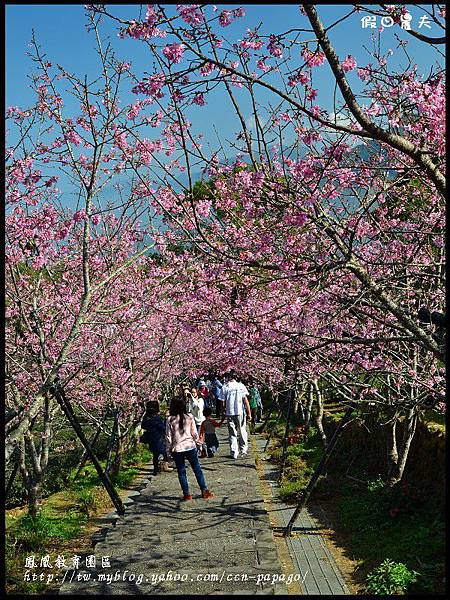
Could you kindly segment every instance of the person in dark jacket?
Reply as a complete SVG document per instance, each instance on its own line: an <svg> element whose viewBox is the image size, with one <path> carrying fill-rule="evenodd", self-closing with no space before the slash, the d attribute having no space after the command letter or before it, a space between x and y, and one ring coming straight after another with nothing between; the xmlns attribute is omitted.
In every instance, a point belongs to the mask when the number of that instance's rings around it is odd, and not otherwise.
<svg viewBox="0 0 450 600"><path fill-rule="evenodd" d="M143 441L148 444L153 456L154 475L157 475L160 471L169 472L173 470L169 465L165 442L165 435L166 425L165 420L159 415L160 409L158 401L150 401L147 404L142 423L142 427L145 432L143 436ZM160 469L159 460L159 455L163 456L162 466Z"/></svg>

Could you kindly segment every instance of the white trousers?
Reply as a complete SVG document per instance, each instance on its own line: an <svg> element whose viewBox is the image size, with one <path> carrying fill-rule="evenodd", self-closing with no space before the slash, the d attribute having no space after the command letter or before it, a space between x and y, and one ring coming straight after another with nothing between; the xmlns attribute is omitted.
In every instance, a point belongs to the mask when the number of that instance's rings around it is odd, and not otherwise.
<svg viewBox="0 0 450 600"><path fill-rule="evenodd" d="M246 415L245 414L234 416L228 416L227 419L229 435L230 452L233 457L237 457L240 451L243 454L247 453L248 449L248 436L246 426Z"/></svg>

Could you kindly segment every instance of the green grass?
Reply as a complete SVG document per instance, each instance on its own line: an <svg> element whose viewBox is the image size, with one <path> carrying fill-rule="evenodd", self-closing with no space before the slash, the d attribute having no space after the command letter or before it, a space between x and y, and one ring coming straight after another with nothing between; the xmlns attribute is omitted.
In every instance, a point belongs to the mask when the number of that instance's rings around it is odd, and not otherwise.
<svg viewBox="0 0 450 600"><path fill-rule="evenodd" d="M282 480L279 492L283 501L288 502L294 502L298 499L299 495L307 485L322 455L322 449L319 445L319 439L315 429L311 428L310 433L307 439L291 445L287 449L285 466ZM282 450L278 448L278 452L273 453L274 458L281 459Z"/></svg>
<svg viewBox="0 0 450 600"><path fill-rule="evenodd" d="M439 581L443 574L444 538L444 523L437 507L431 506L422 499L413 500L409 493L402 494L401 490L379 489L371 489L342 482L340 493L334 500L334 526L349 535L351 553L354 558L363 560L363 568L367 571L377 566L386 558L398 562L404 563L411 569L419 571L420 575L414 586L418 591L427 592L432 591L439 586Z"/></svg>
<svg viewBox="0 0 450 600"><path fill-rule="evenodd" d="M315 502L325 500L328 504L337 538L345 548L347 555L360 562L358 580L381 565L385 559L404 564L406 569L418 572L417 580L408 582L408 592L417 593L442 592L444 571L444 520L437 502L435 506L432 498L411 488L406 484L401 484L393 489L387 488L381 478L374 475L372 480L364 484L354 482L345 477L347 449L343 446L339 450L339 458L319 481L310 503L313 507ZM311 476L323 453L317 433L313 428L307 440L299 442L288 447L283 479L280 488L280 496L285 502L295 501L308 484ZM272 454L275 460L281 460L282 449L279 444ZM333 415L333 420L340 417Z"/></svg>
<svg viewBox="0 0 450 600"><path fill-rule="evenodd" d="M88 522L90 517L110 505L110 499L100 481L94 466L88 463L82 470L78 478L74 480L76 468L72 468L64 474L64 479L67 483L64 490L54 493L44 499L41 512L34 518L27 514L14 517L11 513L6 515L6 526L7 530L5 551L7 584L7 592L17 594L40 594L49 589L48 583L39 581L23 581L25 557L34 553L39 556L67 551L67 541L77 539ZM118 490L128 488L140 471L140 467L151 460L151 452L144 446L140 444L125 455L120 472L113 480ZM104 468L106 461L100 461Z"/></svg>
<svg viewBox="0 0 450 600"><path fill-rule="evenodd" d="M88 516L73 508L64 512L58 511L50 506L44 506L40 514L35 517L26 514L9 523L5 543L6 584L8 593L35 594L40 594L46 591L49 584L45 581L25 581L23 577L25 572L25 558L30 555L43 556L49 552L49 548L77 537L88 520Z"/></svg>
<svg viewBox="0 0 450 600"><path fill-rule="evenodd" d="M140 444L124 456L121 469L115 477L112 477L112 482L120 489L126 489L132 482L139 472L139 466L147 463L151 461L152 455L146 446ZM69 488L75 490L82 490L102 486L100 479L95 468L92 464L86 464L83 468L79 476L74 480L76 469L72 469L70 476ZM106 465L106 461L104 460L99 462L104 469Z"/></svg>
<svg viewBox="0 0 450 600"><path fill-rule="evenodd" d="M27 514L20 517L12 528L12 532L17 543L23 550L35 551L40 549L48 540L53 539L67 540L73 538L80 533L82 527L86 522L88 517L74 508L62 514L50 508L44 506L40 514L34 517Z"/></svg>

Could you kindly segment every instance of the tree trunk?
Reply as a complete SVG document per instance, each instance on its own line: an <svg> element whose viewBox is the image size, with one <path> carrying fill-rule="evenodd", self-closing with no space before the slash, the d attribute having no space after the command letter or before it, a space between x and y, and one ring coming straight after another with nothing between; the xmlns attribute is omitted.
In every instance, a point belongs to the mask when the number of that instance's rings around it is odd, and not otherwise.
<svg viewBox="0 0 450 600"><path fill-rule="evenodd" d="M307 396L307 405L305 409L305 431L307 435L309 432L313 404L314 400L313 387L311 383L311 382L308 383Z"/></svg>
<svg viewBox="0 0 450 600"><path fill-rule="evenodd" d="M84 434L83 430L74 413L71 405L67 400L63 389L58 386L53 388L53 392L66 417L67 417L81 442L88 452L91 459L95 467L101 481L108 493L119 515L125 514L125 508L121 499L117 493L110 479L103 469Z"/></svg>
<svg viewBox="0 0 450 600"><path fill-rule="evenodd" d="M36 517L39 513L41 509L42 505L42 483L43 483L42 479L39 481L35 481L28 490L28 512L32 517Z"/></svg>
<svg viewBox="0 0 450 600"><path fill-rule="evenodd" d="M344 427L350 419L355 406L350 405L335 430L332 437L325 450L321 460L311 478L307 487L303 492L300 500L283 534L285 537L291 535L293 527L301 511L306 504L310 496L332 453L341 434Z"/></svg>
<svg viewBox="0 0 450 600"><path fill-rule="evenodd" d="M28 513L35 518L39 512L40 506L41 494L39 494L39 490L31 472L26 463L26 445L24 437L19 443L19 464L27 499Z"/></svg>
<svg viewBox="0 0 450 600"><path fill-rule="evenodd" d="M403 475L412 441L415 433L417 421L417 413L415 407L414 407L409 410L405 419L402 441L398 454L398 459L396 464L394 464L388 482L388 486L392 487L401 481Z"/></svg>
<svg viewBox="0 0 450 600"><path fill-rule="evenodd" d="M139 442L141 427L142 416L140 416L138 420L136 420L131 429L131 432L128 437L128 441L125 447L126 451L128 451L136 447Z"/></svg>
<svg viewBox="0 0 450 600"><path fill-rule="evenodd" d="M88 458L88 453L86 449L85 449L79 462L78 465L76 473L73 479L74 482L78 477ZM93 448L96 442L101 431L101 424L97 429L94 435L91 439L89 443L92 448Z"/></svg>
<svg viewBox="0 0 450 600"><path fill-rule="evenodd" d="M5 500L6 500L11 490L16 477L19 470L20 464L20 455L19 457L20 452L18 447L17 446L13 456L14 460L14 465L8 480L5 490Z"/></svg>
<svg viewBox="0 0 450 600"><path fill-rule="evenodd" d="M273 428L268 437L264 448L265 453L267 449L271 440L273 432L278 424L281 418L283 410L283 408L279 402L279 395L277 392L276 399L277 397L278 414Z"/></svg>
<svg viewBox="0 0 450 600"><path fill-rule="evenodd" d="M327 438L323 426L323 415L324 411L323 400L321 392L319 388L317 379L314 379L312 383L315 391L317 403L317 408L315 420L316 424L322 443L325 449L327 445Z"/></svg>
<svg viewBox="0 0 450 600"><path fill-rule="evenodd" d="M27 495L28 511L31 516L36 517L41 510L42 502L43 486L48 463L50 442L51 438L52 404L52 400L47 397L44 400L43 429L38 448L36 446L31 430L25 433L23 437L23 441L21 445L19 462ZM28 449L31 464L29 468L26 464L26 449Z"/></svg>
<svg viewBox="0 0 450 600"><path fill-rule="evenodd" d="M387 463L388 466L387 471L387 477L388 481L390 480L398 463L398 453L396 436L397 418L396 416L392 421L393 422L387 424L386 437Z"/></svg>
<svg viewBox="0 0 450 600"><path fill-rule="evenodd" d="M118 424L118 411L114 409L114 419L113 426L110 437L108 443L107 455L105 471L108 475L111 473L114 449L117 448L117 444L118 436L117 432Z"/></svg>
<svg viewBox="0 0 450 600"><path fill-rule="evenodd" d="M287 408L286 423L283 441L282 443L283 447L280 470L279 475L279 481L281 481L283 475L286 458L287 452L289 431L292 411L293 398L295 391L295 387L287 392Z"/></svg>
<svg viewBox="0 0 450 600"><path fill-rule="evenodd" d="M256 433L262 433L267 425L268 422L273 412L274 408L278 405L277 394L272 394L272 401L265 418L264 421L256 431L258 432Z"/></svg>
<svg viewBox="0 0 450 600"><path fill-rule="evenodd" d="M112 477L116 477L118 474L122 465L122 462L125 448L126 436L120 434L120 430L118 429L117 435L116 448L114 458L111 465L111 469L110 473Z"/></svg>
<svg viewBox="0 0 450 600"><path fill-rule="evenodd" d="M295 414L301 418L302 423L305 423L305 419L304 396L304 386L301 382L296 386L295 399Z"/></svg>

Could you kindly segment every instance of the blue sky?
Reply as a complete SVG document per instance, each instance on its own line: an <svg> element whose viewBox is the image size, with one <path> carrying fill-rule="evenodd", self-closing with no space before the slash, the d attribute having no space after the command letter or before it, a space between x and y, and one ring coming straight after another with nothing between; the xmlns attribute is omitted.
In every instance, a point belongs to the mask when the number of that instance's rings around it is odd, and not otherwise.
<svg viewBox="0 0 450 600"><path fill-rule="evenodd" d="M93 35L86 31L86 19L83 5L7 5L6 10L6 105L25 107L33 102L27 76L33 71L33 64L27 54L33 28L39 43L51 62L61 64L67 71L92 78L99 74L99 62L95 52ZM222 31L227 38L236 40L242 38L247 28L253 28L262 21L262 34L283 32L293 27L308 28L307 18L300 14L298 5L243 5L247 15ZM215 127L221 137L234 138L234 133L240 128L236 116L230 108L229 100L222 91L209 99L206 108L193 107L190 116L196 132L205 132L205 142L216 140ZM374 30L361 28L361 14L354 14L350 19L330 30L330 37L339 56L343 59L348 54L354 55L360 67L371 60L364 46L372 47L371 35ZM102 27L102 35L109 36L118 58L131 61L135 72L142 75L145 70L151 71L151 62L144 46L135 40L122 40L117 37L117 24L106 19ZM315 103L331 111L334 83L327 63L314 70L313 86L320 91ZM431 47L403 33L403 37L409 40L408 49L413 63L418 63L419 71L427 75L431 65L439 57ZM404 66L405 62L401 51L396 49L398 42L393 35L401 31L395 26L384 30L381 34L381 40L384 51L392 48L395 53L390 64ZM343 4L339 5L318 5L318 13L326 26L350 12L352 6ZM140 5L106 5L112 13L123 18L139 18ZM407 5L413 17L413 26L417 27L419 18L424 12L422 8ZM422 32L431 35L441 35L441 31L435 23L431 29L421 28ZM122 104L136 101L137 97L130 92L122 98ZM243 100L243 113L246 119L250 119L249 103ZM353 72L349 80L357 85L361 83ZM266 91L261 91L260 99L263 103L268 97ZM304 40L313 38L313 34L302 34ZM243 99L242 92L235 90L238 98ZM219 9L239 6L219 5Z"/></svg>
<svg viewBox="0 0 450 600"><path fill-rule="evenodd" d="M93 35L87 32L83 5L20 5L6 5L6 93L7 105L23 105L32 100L27 88L27 76L32 70L32 62L26 55L33 28L38 40L50 60L61 64L69 71L94 76L99 65L95 55ZM230 38L242 36L246 28L251 28L263 21L263 33L277 33L293 27L307 28L307 18L300 14L298 5L267 4L263 5L244 5L247 15L222 31ZM349 20L331 30L330 35L338 55L343 58L348 54L354 55L359 64L365 64L368 56L362 45L371 45L370 38L372 30L361 28L360 15L354 14ZM135 40L119 40L116 35L116 24L106 20L101 31L111 36L111 40L119 56L132 60L134 68L141 71L149 67L143 48ZM429 46L409 36L408 50L421 71L428 71L429 66L437 56ZM351 5L319 5L318 12L324 23L329 24L350 11ZM114 14L127 18L139 18L140 5L106 5ZM325 66L315 70L315 81L320 93L332 82L329 69ZM394 48L397 43L393 35L399 31L398 26L383 30L381 37L385 49ZM407 5L413 16L413 24L417 26L419 16L425 12L418 7ZM436 24L432 24L432 29L421 28L422 33L442 35ZM229 4L218 8L230 8ZM313 37L304 33L306 39ZM223 106L218 106L219 115Z"/></svg>

